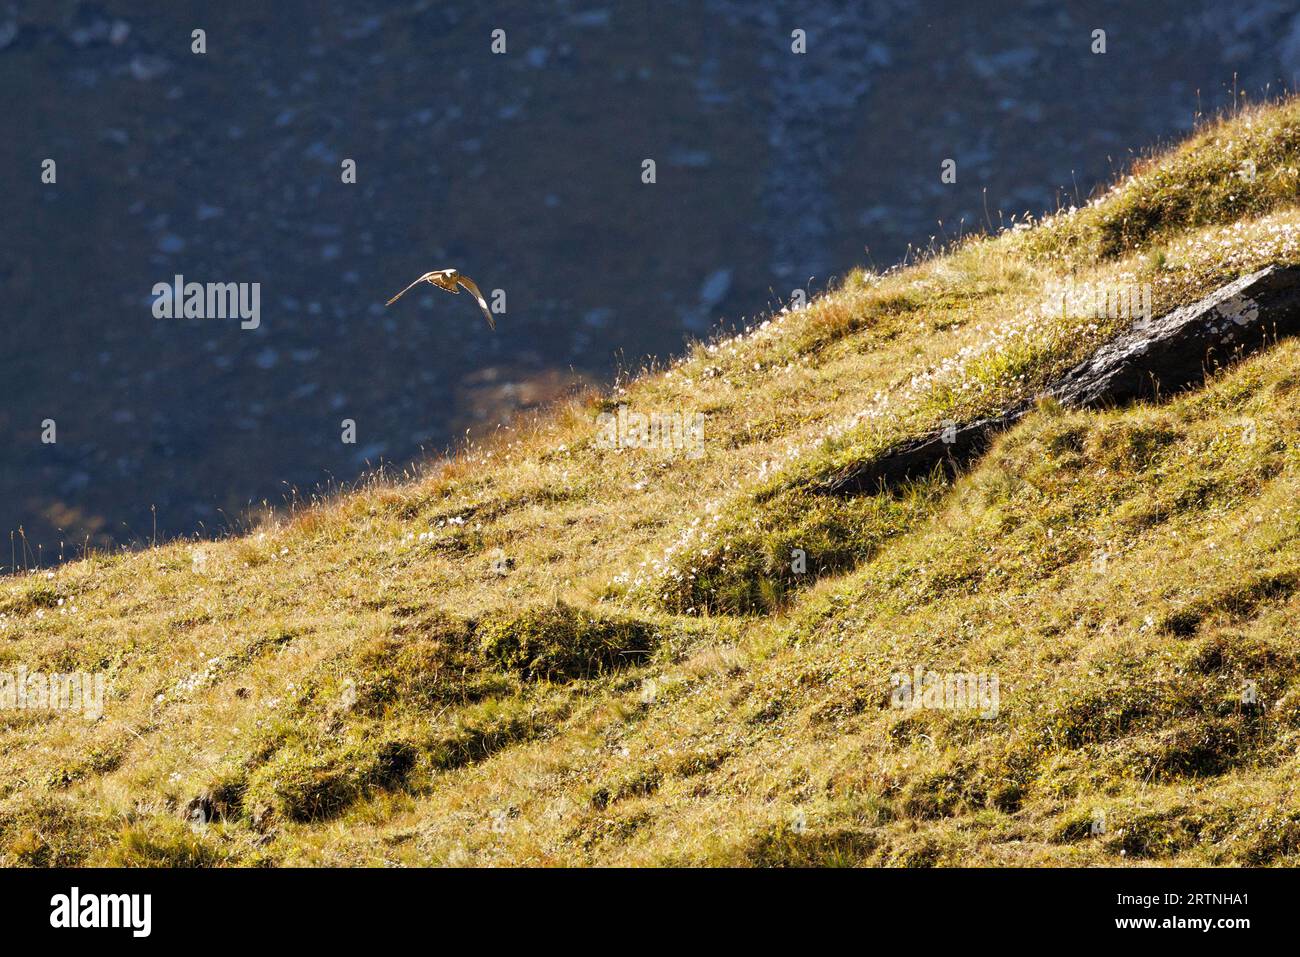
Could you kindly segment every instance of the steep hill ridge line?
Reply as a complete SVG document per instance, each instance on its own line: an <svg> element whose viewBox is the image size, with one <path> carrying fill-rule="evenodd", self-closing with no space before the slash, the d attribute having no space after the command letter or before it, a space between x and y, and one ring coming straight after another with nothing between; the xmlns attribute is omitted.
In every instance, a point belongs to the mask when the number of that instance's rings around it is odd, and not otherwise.
<svg viewBox="0 0 1300 957"><path fill-rule="evenodd" d="M1093 408L1174 393L1201 383L1216 352L1230 351L1224 358L1241 359L1274 341L1300 333L1300 267L1271 265L1224 285L1201 300L1157 317L1143 317L1065 374L1042 395L1070 408ZM821 489L833 495L873 493L908 478L922 477L941 464L951 473L983 452L996 432L1010 426L1030 412L1038 400L1031 398L1001 414L951 426L899 446L886 455L835 475ZM1258 337L1246 338L1246 334L1258 328Z"/></svg>

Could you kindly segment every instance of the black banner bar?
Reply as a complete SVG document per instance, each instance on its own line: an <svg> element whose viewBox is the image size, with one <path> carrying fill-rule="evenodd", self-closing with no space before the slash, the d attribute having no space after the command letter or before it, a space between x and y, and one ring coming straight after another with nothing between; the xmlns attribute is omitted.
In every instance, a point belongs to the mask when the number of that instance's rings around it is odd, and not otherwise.
<svg viewBox="0 0 1300 957"><path fill-rule="evenodd" d="M149 941L215 944L374 941L376 931L460 935L473 926L497 943L516 934L534 944L538 935L569 934L590 938L603 928L625 935L633 930L727 938L743 932L760 933L772 922L797 925L810 934L850 931L866 939L902 926L969 935L968 940L1013 941L1046 930L1070 940L1184 939L1192 933L1229 944L1256 930L1279 932L1293 923L1298 874L1283 870L1144 869L859 871L573 870L57 870L0 872L0 917L11 942L36 936L114 939L129 944Z"/></svg>

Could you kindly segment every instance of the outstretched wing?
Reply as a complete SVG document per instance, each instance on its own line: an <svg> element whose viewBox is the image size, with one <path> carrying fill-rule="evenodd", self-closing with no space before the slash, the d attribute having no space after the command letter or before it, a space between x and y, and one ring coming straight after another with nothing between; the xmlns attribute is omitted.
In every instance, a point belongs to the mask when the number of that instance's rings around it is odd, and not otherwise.
<svg viewBox="0 0 1300 957"><path fill-rule="evenodd" d="M427 280L431 273L426 273L410 284L386 303L386 306L390 306L409 290L420 283Z"/></svg>
<svg viewBox="0 0 1300 957"><path fill-rule="evenodd" d="M479 305L490 328L495 329L494 319L490 311L487 303L479 289L473 281L462 275L457 275L457 282L472 294Z"/></svg>

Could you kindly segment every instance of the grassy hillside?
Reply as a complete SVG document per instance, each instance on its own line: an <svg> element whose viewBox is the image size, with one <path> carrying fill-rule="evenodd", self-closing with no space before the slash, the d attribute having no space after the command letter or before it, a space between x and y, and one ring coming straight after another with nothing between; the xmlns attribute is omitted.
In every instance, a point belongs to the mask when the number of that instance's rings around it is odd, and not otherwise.
<svg viewBox="0 0 1300 957"><path fill-rule="evenodd" d="M828 495L827 479L945 421L979 417L1031 395L1127 323L1044 310L1059 284L1150 285L1160 313L1268 263L1300 263L1300 100L1213 124L1176 150L1146 162L1094 203L886 274L855 273L835 292L601 394L577 399L423 474L376 480L350 495L281 512L249 536L89 559L0 582L0 671L104 672L109 690L102 718L24 709L0 710L0 860L7 864L867 864L1300 863L1300 594L1300 343L1288 341L1215 372L1204 388L1152 404L1088 413L1041 405L954 482L938 476L871 496ZM705 412L704 453L600 447L596 417L623 405L636 412ZM995 717L968 710L891 708L891 675L921 669L996 675L1001 694ZM791 571L793 550L806 552L806 573Z"/></svg>

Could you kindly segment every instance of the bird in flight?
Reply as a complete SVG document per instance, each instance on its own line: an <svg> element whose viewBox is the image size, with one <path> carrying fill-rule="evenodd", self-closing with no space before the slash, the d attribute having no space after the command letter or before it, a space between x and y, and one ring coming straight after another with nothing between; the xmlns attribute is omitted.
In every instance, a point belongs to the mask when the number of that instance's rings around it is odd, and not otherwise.
<svg viewBox="0 0 1300 957"><path fill-rule="evenodd" d="M453 294L459 294L458 284L468 290L478 303L490 328L495 328L494 320L487 303L476 284L453 268L427 272L418 278L387 302L385 306L390 306L409 290L421 282L427 282Z"/></svg>

